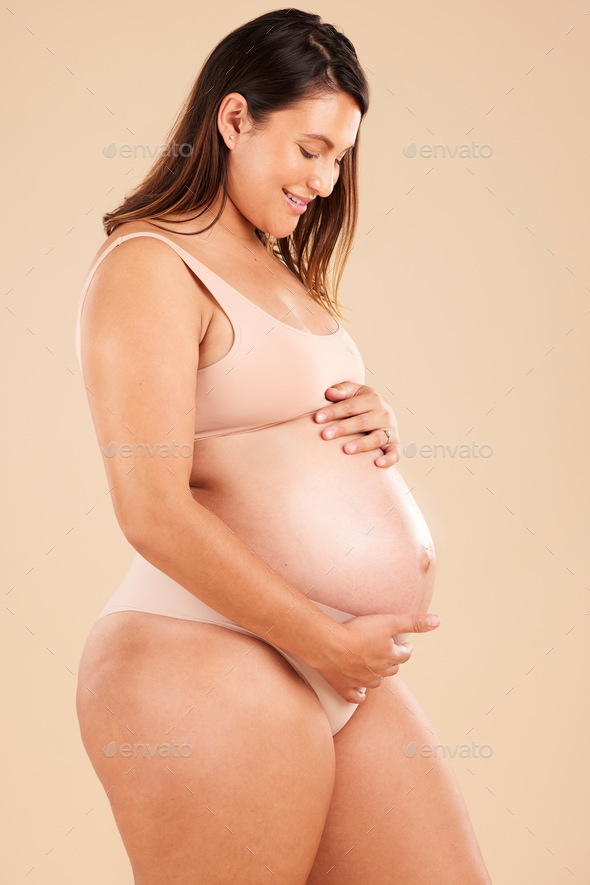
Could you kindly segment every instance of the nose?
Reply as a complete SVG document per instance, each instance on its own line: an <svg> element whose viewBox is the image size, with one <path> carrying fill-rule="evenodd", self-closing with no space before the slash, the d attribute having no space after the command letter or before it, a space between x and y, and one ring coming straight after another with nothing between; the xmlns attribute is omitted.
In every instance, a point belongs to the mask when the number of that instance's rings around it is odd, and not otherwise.
<svg viewBox="0 0 590 885"><path fill-rule="evenodd" d="M311 191L316 193L323 198L328 197L331 193L334 187L334 166L329 164L322 166L318 165L315 172L308 178L308 185Z"/></svg>

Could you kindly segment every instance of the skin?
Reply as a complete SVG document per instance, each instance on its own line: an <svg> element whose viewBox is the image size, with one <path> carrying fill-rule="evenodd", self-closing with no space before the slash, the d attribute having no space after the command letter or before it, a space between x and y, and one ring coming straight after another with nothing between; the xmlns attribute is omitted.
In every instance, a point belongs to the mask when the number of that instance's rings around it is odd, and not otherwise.
<svg viewBox="0 0 590 885"><path fill-rule="evenodd" d="M317 697L274 648L261 641L217 626L141 612L122 612L99 619L90 632L79 666L77 708L83 743L107 794L133 869L135 885L187 885L191 882L256 884L272 880L289 885L317 885L329 874L338 885L405 883L409 885L485 885L490 881L449 760L404 756L402 747L440 742L419 703L397 673L413 649L393 641L402 632L426 632L439 626L437 617L430 626L424 614L360 616L334 628L334 640L321 630L321 613L309 619L310 601L275 581L258 558L178 490L178 482L189 484L190 474L171 476L153 462L122 468L113 457L106 469L118 520L134 547L151 555L177 581L204 598L214 581L220 611L262 636L271 624L277 644L315 665L342 696L360 706L334 739ZM185 407L191 392L193 338L177 330L190 328L201 345L213 329L213 314L163 244L159 279L141 278L145 243L134 240L118 291L107 271L98 280L89 320L95 350L85 358L85 374L99 442L111 437L119 411L143 439L157 439L153 415L174 428L179 440L191 440L195 421ZM215 233L220 254L230 254L239 266L235 237L253 246L254 227L285 237L299 220L279 196L282 186L299 195L328 196L338 177L337 161L355 140L361 115L348 95L339 94L308 102L273 117L265 131L251 131L244 97L232 92L221 103L217 123L230 151L229 199ZM336 402L321 409L338 439L361 431L356 452L386 449L386 467L399 458L397 430L390 406L372 389L343 381L325 395ZM107 757L102 749L111 742L170 742L172 734L177 745L189 744L191 755L177 758ZM108 310L102 326L101 303L116 302L122 351L133 345L138 375L120 359L110 331L107 359L101 362L101 329L113 329ZM160 368L151 397L136 395L155 362ZM301 138L301 133L321 131L332 139L334 149ZM161 290L167 284L175 294L174 308L161 309ZM259 590L256 610L243 604L255 586ZM217 559L211 576L207 551L216 548ZM149 358L140 350L143 337L149 336ZM166 366L174 364L174 377L161 380ZM137 283L137 303L129 294L132 280ZM393 429L388 446L381 428ZM299 145L315 155L305 159Z"/></svg>

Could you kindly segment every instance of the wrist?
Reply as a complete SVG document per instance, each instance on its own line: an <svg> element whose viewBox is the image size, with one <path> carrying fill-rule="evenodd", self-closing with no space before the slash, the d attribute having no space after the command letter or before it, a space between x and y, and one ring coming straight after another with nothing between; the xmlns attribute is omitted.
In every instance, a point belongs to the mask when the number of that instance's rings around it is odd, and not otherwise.
<svg viewBox="0 0 590 885"><path fill-rule="evenodd" d="M321 610L317 608L317 617L314 641L306 658L306 662L316 669L321 670L325 669L338 668L343 656L347 653L348 634L343 623L337 621Z"/></svg>

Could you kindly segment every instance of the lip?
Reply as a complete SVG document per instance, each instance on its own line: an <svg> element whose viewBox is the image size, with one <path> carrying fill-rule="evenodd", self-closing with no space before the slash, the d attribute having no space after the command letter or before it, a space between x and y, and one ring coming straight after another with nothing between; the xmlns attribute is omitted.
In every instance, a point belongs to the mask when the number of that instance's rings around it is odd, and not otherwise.
<svg viewBox="0 0 590 885"><path fill-rule="evenodd" d="M282 191L283 197L293 212L299 215L303 214L306 211L307 205L313 198L307 198L300 197L295 193L292 195L303 201L304 205L298 205L294 204L287 196L283 189Z"/></svg>

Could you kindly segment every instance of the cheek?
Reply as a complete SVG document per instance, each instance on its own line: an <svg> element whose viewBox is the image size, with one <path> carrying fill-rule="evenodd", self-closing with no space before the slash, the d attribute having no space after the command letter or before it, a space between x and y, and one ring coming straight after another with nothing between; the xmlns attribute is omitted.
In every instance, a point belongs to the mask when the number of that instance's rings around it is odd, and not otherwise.
<svg viewBox="0 0 590 885"><path fill-rule="evenodd" d="M228 194L240 212L249 218L253 212L259 211L268 199L272 189L271 184L272 177L267 166L259 157L250 155L237 159L230 167L228 177Z"/></svg>
<svg viewBox="0 0 590 885"><path fill-rule="evenodd" d="M257 151L244 158L236 169L234 180L234 185L240 193L256 194L260 197L276 192L283 186L284 170L284 165L272 157Z"/></svg>

